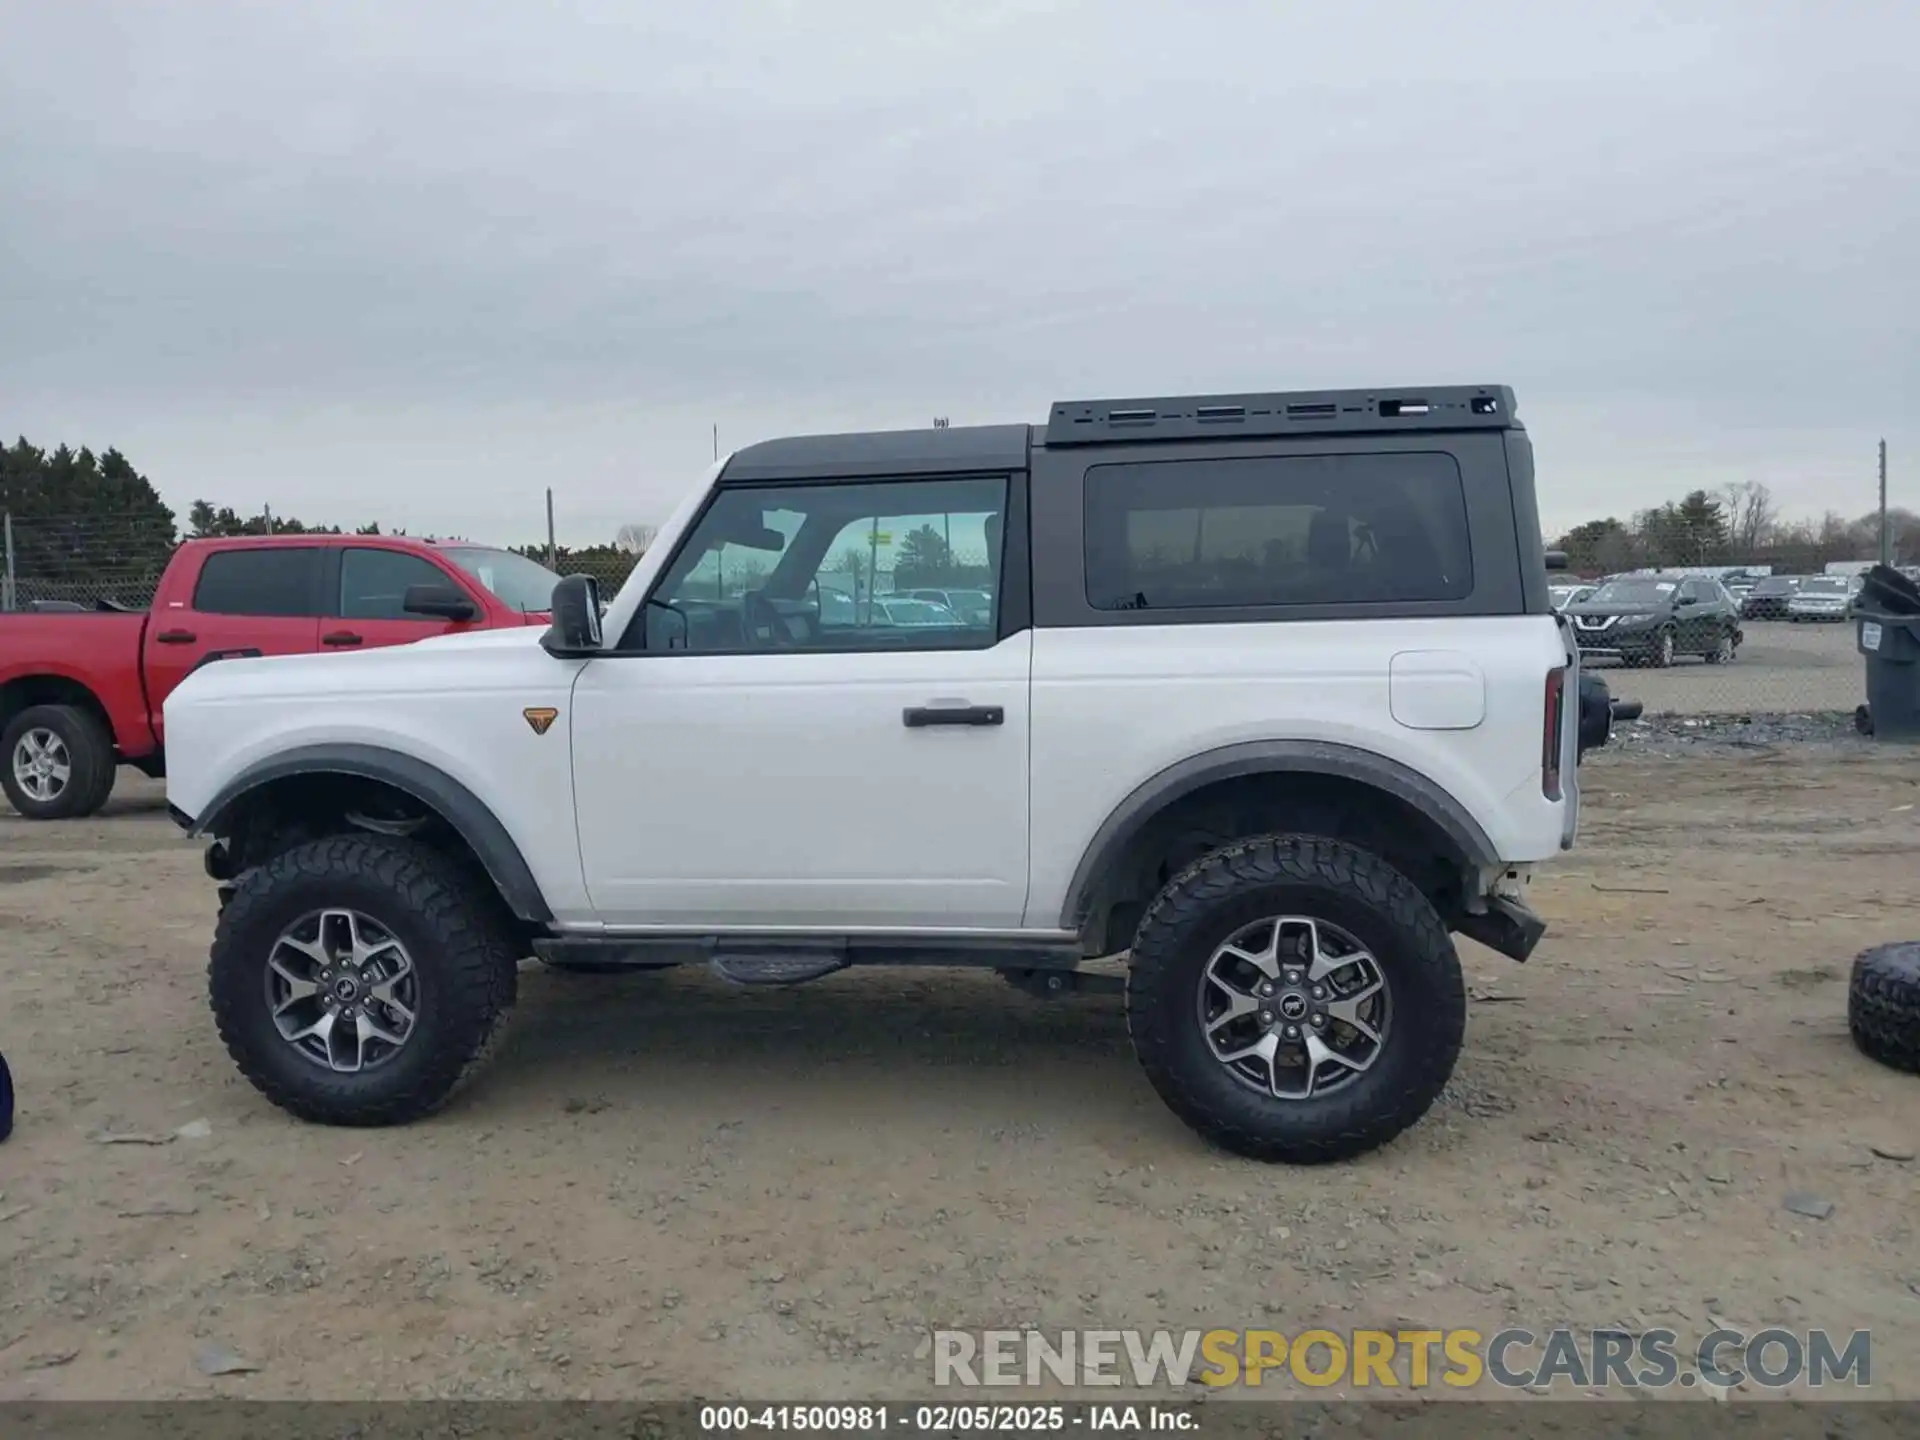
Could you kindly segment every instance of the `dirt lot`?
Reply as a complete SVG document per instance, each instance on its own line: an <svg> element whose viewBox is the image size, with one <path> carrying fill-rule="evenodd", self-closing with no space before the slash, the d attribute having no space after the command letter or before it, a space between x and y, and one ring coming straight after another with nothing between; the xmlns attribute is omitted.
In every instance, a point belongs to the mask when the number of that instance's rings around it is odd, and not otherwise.
<svg viewBox="0 0 1920 1440"><path fill-rule="evenodd" d="M1664 670L1629 668L1597 657L1588 663L1605 676L1615 696L1641 700L1649 713L1698 714L1741 712L1851 711L1865 699L1863 664L1853 624L1749 621L1744 624L1745 639L1732 666L1713 666L1691 656Z"/></svg>
<svg viewBox="0 0 1920 1440"><path fill-rule="evenodd" d="M214 1037L201 986L213 896L151 787L130 782L102 820L56 826L0 819L0 1035L23 1092L19 1133L0 1152L0 1397L925 1396L925 1326L1583 1325L1871 1328L1877 1393L1920 1397L1920 1164L1892 1160L1920 1140L1920 1081L1878 1068L1852 1050L1844 1028L1844 970L1860 946L1919 933L1920 773L1910 757L1802 752L1590 763L1587 844L1540 887L1555 932L1524 968L1467 945L1476 1003L1456 1084L1424 1125L1365 1162L1312 1172L1260 1167L1208 1152L1161 1107L1129 1057L1117 999L1039 1003L979 974L864 971L789 993L732 990L697 972L613 980L526 972L514 1037L484 1081L436 1121L397 1132L335 1132L288 1121L240 1081ZM232 1347L259 1370L207 1379L194 1358L207 1339ZM1821 1221L1782 1208L1787 1192L1810 1190L1836 1207ZM156 1145L102 1143L102 1133L173 1137Z"/></svg>

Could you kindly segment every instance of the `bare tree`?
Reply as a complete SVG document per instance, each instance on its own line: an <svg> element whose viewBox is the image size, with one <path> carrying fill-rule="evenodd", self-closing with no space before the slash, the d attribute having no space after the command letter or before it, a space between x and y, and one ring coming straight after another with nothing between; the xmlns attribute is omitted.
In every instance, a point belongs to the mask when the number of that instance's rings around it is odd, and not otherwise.
<svg viewBox="0 0 1920 1440"><path fill-rule="evenodd" d="M1723 506L1727 524L1728 540L1735 560L1747 560L1754 556L1773 539L1778 520L1778 510L1768 486L1757 480L1726 485L1724 490Z"/></svg>
<svg viewBox="0 0 1920 1440"><path fill-rule="evenodd" d="M630 523L621 526L616 534L615 545L618 550L638 557L645 554L657 535L657 527L649 524Z"/></svg>

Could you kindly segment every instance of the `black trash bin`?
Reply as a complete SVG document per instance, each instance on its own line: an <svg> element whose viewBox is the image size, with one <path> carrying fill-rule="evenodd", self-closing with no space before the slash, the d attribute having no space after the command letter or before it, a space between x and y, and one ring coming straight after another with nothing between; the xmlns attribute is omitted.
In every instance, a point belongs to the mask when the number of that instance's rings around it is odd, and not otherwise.
<svg viewBox="0 0 1920 1440"><path fill-rule="evenodd" d="M1865 660L1867 705L1872 735L1875 739L1902 743L1920 743L1920 616L1898 615L1876 608L1856 608L1857 647Z"/></svg>

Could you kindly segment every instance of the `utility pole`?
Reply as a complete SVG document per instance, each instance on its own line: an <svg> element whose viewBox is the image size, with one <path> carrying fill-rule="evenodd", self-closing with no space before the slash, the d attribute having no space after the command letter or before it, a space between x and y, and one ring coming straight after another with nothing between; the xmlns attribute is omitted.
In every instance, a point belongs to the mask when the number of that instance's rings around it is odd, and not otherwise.
<svg viewBox="0 0 1920 1440"><path fill-rule="evenodd" d="M547 557L549 569L557 569L557 548L555 538L554 509L552 488L548 487L545 492L547 528Z"/></svg>
<svg viewBox="0 0 1920 1440"><path fill-rule="evenodd" d="M1878 444L1878 509L1879 531L1879 562L1883 565L1892 565L1891 537L1889 526L1887 494L1887 449L1886 442L1883 437Z"/></svg>
<svg viewBox="0 0 1920 1440"><path fill-rule="evenodd" d="M17 591L14 538L11 513L9 509L4 518L5 573L4 596L4 610L11 611L17 607Z"/></svg>
<svg viewBox="0 0 1920 1440"><path fill-rule="evenodd" d="M268 535L273 535L273 523L270 506L263 506L263 520L265 533Z"/></svg>
<svg viewBox="0 0 1920 1440"><path fill-rule="evenodd" d="M712 426L712 458L717 463L718 456L717 423Z"/></svg>

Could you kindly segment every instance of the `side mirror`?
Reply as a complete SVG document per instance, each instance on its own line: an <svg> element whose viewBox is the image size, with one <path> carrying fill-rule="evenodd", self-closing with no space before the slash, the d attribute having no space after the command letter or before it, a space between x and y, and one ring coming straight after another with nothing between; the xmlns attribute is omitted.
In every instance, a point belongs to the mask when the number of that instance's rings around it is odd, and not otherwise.
<svg viewBox="0 0 1920 1440"><path fill-rule="evenodd" d="M588 575L576 574L561 579L554 587L551 598L552 624L541 642L551 655L579 658L600 650L602 644L601 610L596 579Z"/></svg>
<svg viewBox="0 0 1920 1440"><path fill-rule="evenodd" d="M408 586L403 595L402 610L408 614L459 621L471 620L477 616L478 610L471 600L451 585L441 584L416 584Z"/></svg>
<svg viewBox="0 0 1920 1440"><path fill-rule="evenodd" d="M1549 572L1564 572L1570 568L1569 558L1566 552L1555 550L1544 551L1545 567Z"/></svg>

